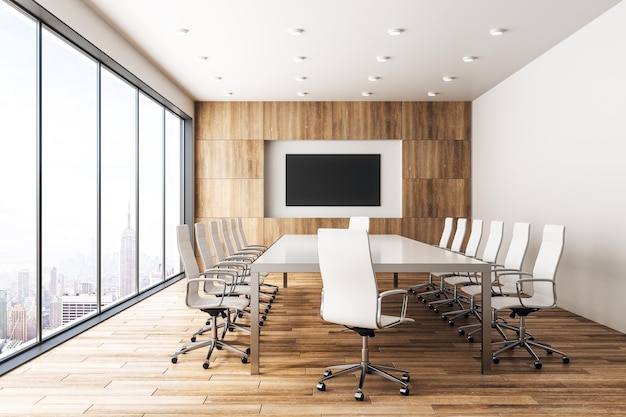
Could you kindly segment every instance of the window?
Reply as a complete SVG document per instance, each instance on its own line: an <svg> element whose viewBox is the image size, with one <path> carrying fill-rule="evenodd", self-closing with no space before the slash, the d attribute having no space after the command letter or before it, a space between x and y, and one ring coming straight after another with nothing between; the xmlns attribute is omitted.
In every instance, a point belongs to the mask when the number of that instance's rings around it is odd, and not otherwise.
<svg viewBox="0 0 626 417"><path fill-rule="evenodd" d="M45 23L31 17L5 0L0 0L0 90L0 230L0 374L8 370L6 363L20 364L13 359L37 354L44 342L52 340L61 342L71 336L73 329L97 322L98 315L111 314L154 291L182 271L173 233L176 225L182 222L184 192L183 158L184 128L189 118L113 61L100 62L93 56L104 56L52 16ZM36 11L41 7L33 2L20 0Z"/></svg>

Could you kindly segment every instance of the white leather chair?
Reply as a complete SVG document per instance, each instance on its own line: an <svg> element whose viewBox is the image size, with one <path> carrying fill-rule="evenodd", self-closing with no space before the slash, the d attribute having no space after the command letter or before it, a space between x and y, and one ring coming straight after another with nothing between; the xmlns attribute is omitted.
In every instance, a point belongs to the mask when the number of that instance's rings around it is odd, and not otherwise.
<svg viewBox="0 0 626 417"><path fill-rule="evenodd" d="M357 216L353 216L349 218L349 223L348 228L351 229L361 229L365 230L369 232L370 223L370 219L369 217Z"/></svg>
<svg viewBox="0 0 626 417"><path fill-rule="evenodd" d="M226 349L241 354L242 363L248 363L249 348L243 350L223 341L223 332L221 338L218 333L218 328L223 327L224 331L229 330L242 329L242 327L232 322L229 317L243 311L249 306L249 299L238 296L233 296L231 292L232 287L226 283L234 279L232 272L214 270L201 273L196 260L188 225L178 225L176 229L178 248L185 272L187 285L185 302L188 307L202 311L208 314L210 318L211 337L206 340L183 346L180 350L174 353L171 359L171 363L177 363L178 356L205 347L209 347L203 367L208 370L210 358L214 349ZM218 317L222 317L225 321L223 325L218 324Z"/></svg>
<svg viewBox="0 0 626 417"><path fill-rule="evenodd" d="M359 334L362 338L361 359L360 363L327 367L322 378L318 381L317 390L326 391L326 380L353 372L360 372L359 386L355 396L355 400L363 400L364 395L362 390L366 374L372 373L382 376L401 385L400 394L409 395L408 383L410 379L408 371L396 368L371 364L369 358L369 338L374 336L376 330L388 328L412 320L406 316L408 298L407 291L396 289L379 293L371 259L368 232L362 229L318 229L318 256L323 285L320 312L323 320L341 325ZM402 303L397 315L383 314L382 306L387 297L401 298ZM400 378L393 376L390 372L399 372L403 374Z"/></svg>
<svg viewBox="0 0 626 417"><path fill-rule="evenodd" d="M505 295L515 291L515 283L508 284L507 279L515 280L519 277L512 275L507 275L503 276L502 281L499 280L498 273L521 271L523 263L527 250L530 237L530 223L515 222L513 226L512 231L512 235L503 265L497 264L492 265L492 273L490 278L492 281L492 294ZM458 331L461 336L467 332L467 338L468 342L473 342L475 334L481 332L482 326L480 323L459 326ZM476 307L476 298L481 296L482 292L482 285L462 287L459 289L466 296L470 298L470 302ZM502 329L503 327L515 330L504 321L496 316L491 318L492 324L505 340L507 337ZM483 320L478 311L476 311L476 317L481 321Z"/></svg>
<svg viewBox="0 0 626 417"><path fill-rule="evenodd" d="M564 352L554 349L550 345L538 342L527 335L525 322L528 315L540 311L553 308L557 306L556 281L556 274L564 246L565 225L545 225L539 250L532 273L520 272L510 272L513 276L523 277L516 281L516 295L492 297L491 302L495 314L502 310L511 310L511 317L519 316L519 324L516 339L492 343L492 346L498 349L493 352L492 357L494 363L499 363L499 355L504 352L522 346L534 360L535 369L539 369L543 366L533 347L545 349L548 354L556 353L562 356L563 363L569 363L569 358ZM498 275L502 276L510 273L505 272Z"/></svg>
<svg viewBox="0 0 626 417"><path fill-rule="evenodd" d="M446 217L444 220L444 227L441 234L438 246L442 248L448 249L448 245L452 232L454 221L453 217ZM433 280L433 275L429 273L429 279L426 283L422 283L410 286L408 290L413 294L417 294L418 289L422 288L428 291L435 288L435 284Z"/></svg>

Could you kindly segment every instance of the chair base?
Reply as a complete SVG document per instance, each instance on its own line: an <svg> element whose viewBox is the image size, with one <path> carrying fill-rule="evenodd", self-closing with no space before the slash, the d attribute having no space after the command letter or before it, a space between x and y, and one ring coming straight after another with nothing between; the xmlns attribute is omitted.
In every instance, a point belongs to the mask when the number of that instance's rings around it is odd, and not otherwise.
<svg viewBox="0 0 626 417"><path fill-rule="evenodd" d="M356 329L352 329L360 332L362 336L362 359L360 363L353 364L339 365L327 367L324 372L323 377L319 379L317 386L318 391L326 391L325 381L329 379L355 372L360 371L360 376L358 389L355 395L355 400L362 401L364 398L363 387L365 380L366 374L376 374L397 383L401 384L400 394L405 396L409 395L409 389L408 384L410 380L409 371L402 369L388 366L376 365L369 362L369 349L368 344L369 336ZM403 374L400 379L389 372L398 372ZM371 330L369 334L374 334Z"/></svg>
<svg viewBox="0 0 626 417"><path fill-rule="evenodd" d="M247 364L250 351L249 346L245 351L234 346L224 341L223 338L227 329L239 327L228 320L228 316L227 315L224 324L217 324L217 317L222 315L223 311L206 311L210 314L211 320L210 326L211 336L209 339L194 343L190 345L186 345L177 351L172 355L171 362L174 364L178 362L178 356L208 346L208 350L205 361L202 365L204 369L208 369L210 365L209 362L211 356L215 348L219 350L226 349L242 355L241 359L242 363ZM218 334L218 327L223 329L221 337Z"/></svg>
<svg viewBox="0 0 626 417"><path fill-rule="evenodd" d="M492 353L492 359L495 364L499 363L499 354L505 351L513 349L518 346L524 348L534 360L534 365L536 369L541 369L542 367L541 361L535 352L532 347L535 347L545 349L548 354L556 353L562 356L562 360L564 364L569 364L569 357L564 352L554 349L550 345L541 343L534 341L530 335L525 332L525 316L520 316L520 324L518 330L518 338L514 340L507 340L492 343L492 346L502 346L501 348Z"/></svg>

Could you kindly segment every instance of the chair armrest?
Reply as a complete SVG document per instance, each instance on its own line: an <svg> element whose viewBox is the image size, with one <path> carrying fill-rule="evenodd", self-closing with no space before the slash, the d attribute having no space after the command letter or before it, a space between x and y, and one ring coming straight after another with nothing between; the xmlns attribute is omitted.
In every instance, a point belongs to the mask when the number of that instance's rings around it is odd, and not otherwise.
<svg viewBox="0 0 626 417"><path fill-rule="evenodd" d="M231 295L234 289L234 285L238 283L238 279L239 275L237 271L215 268L200 273L200 277L207 280L207 282L220 283L221 291L210 292L206 291L206 286L202 286L207 294L214 295Z"/></svg>
<svg viewBox="0 0 626 417"><path fill-rule="evenodd" d="M227 284L225 280L216 278L192 278L187 280L187 292L189 292L191 286L197 283L198 288L204 288L204 284L209 283L207 282L217 283L221 285L222 289L221 297L215 297L219 299L219 305L222 305L222 300L226 294ZM190 307L194 307L192 304Z"/></svg>
<svg viewBox="0 0 626 417"><path fill-rule="evenodd" d="M413 320L406 318L406 313L408 305L408 291L400 289L392 289L394 290L389 290L379 293L378 298L377 320L377 324L381 327L382 306L382 300L386 297L396 295L401 295L403 299L400 315L400 322L407 320Z"/></svg>
<svg viewBox="0 0 626 417"><path fill-rule="evenodd" d="M517 296L519 300L521 306L525 308L551 308L556 306L556 283L553 279L537 278L530 278L528 279L521 279L516 282L517 292ZM553 298L553 303L549 306L545 305L541 306L529 306L524 303L524 298L520 295L522 295L523 285L526 283L534 283L536 282L548 282L552 284Z"/></svg>

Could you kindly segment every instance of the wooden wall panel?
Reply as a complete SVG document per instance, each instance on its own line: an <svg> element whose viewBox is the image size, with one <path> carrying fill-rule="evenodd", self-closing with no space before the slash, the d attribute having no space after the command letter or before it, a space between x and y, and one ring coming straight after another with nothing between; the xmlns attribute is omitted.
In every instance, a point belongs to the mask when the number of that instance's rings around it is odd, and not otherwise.
<svg viewBox="0 0 626 417"><path fill-rule="evenodd" d="M403 180L403 218L409 218L413 217L420 218L463 217L469 217L471 213L471 181L463 179L418 179L416 180Z"/></svg>
<svg viewBox="0 0 626 417"><path fill-rule="evenodd" d="M401 127L401 115L402 103L398 102L335 102L333 105L333 139L401 139L402 130Z"/></svg>
<svg viewBox="0 0 626 417"><path fill-rule="evenodd" d="M469 140L471 137L471 102L404 102L402 112L402 138L406 140Z"/></svg>
<svg viewBox="0 0 626 417"><path fill-rule="evenodd" d="M219 140L228 139L234 140L239 139L250 140L263 138L263 102L196 102L195 107L196 116L195 119L195 140L211 140L215 139Z"/></svg>
<svg viewBox="0 0 626 417"><path fill-rule="evenodd" d="M403 178L446 178L469 179L471 176L471 144L469 141L447 140L405 140L402 142L403 150Z"/></svg>
<svg viewBox="0 0 626 417"><path fill-rule="evenodd" d="M246 178L263 179L264 175L263 169L264 165L264 142L259 140L239 140L235 141L229 140L196 140L195 156L196 166L195 165L196 178L210 178L214 179L221 178L239 179Z"/></svg>
<svg viewBox="0 0 626 417"><path fill-rule="evenodd" d="M266 140L303 139L332 139L332 103L328 102L271 102L264 105L264 137Z"/></svg>
<svg viewBox="0 0 626 417"><path fill-rule="evenodd" d="M348 227L348 218L286 219L264 218L263 140L326 139L403 139L403 201L402 218L371 219L371 233L398 233L431 243L437 243L443 227L443 217L471 217L471 102L301 102L251 103L224 102L219 103L196 103L195 127L196 137L195 201L196 221L236 217L242 217L248 238L255 243L270 244L283 234L296 233L315 233L319 227Z"/></svg>
<svg viewBox="0 0 626 417"><path fill-rule="evenodd" d="M196 218L227 217L263 217L264 197L264 183L262 179L196 179L195 198Z"/></svg>

